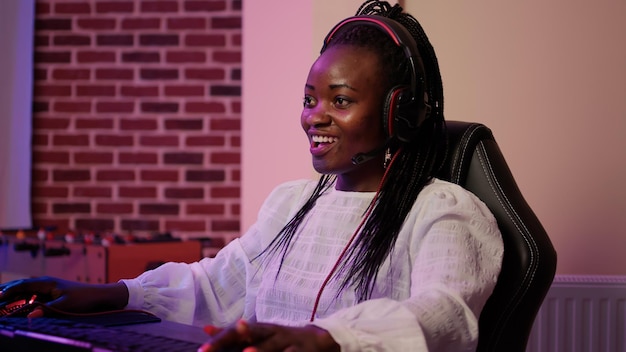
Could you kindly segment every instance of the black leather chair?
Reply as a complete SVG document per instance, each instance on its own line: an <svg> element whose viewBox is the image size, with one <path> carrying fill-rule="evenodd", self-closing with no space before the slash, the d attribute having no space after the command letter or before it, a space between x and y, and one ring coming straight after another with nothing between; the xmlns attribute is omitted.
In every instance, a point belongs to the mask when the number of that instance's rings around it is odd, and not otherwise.
<svg viewBox="0 0 626 352"><path fill-rule="evenodd" d="M494 213L503 236L504 246L503 266L493 293L487 302L479 318L479 339L477 351L489 351L506 352L525 351L528 340L535 318L555 275L557 257L554 248L545 230L523 197L499 148L490 129L483 124L448 120L447 125L449 135L447 161L438 177L459 184L479 197Z"/></svg>

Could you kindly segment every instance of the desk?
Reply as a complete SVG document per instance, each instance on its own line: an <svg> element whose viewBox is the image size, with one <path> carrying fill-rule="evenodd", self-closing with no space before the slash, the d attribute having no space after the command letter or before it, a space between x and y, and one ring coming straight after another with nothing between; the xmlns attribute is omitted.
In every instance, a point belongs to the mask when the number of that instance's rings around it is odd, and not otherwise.
<svg viewBox="0 0 626 352"><path fill-rule="evenodd" d="M31 237L19 239L14 236L4 235L0 245L0 282L8 281L17 278L43 276L52 276L69 280L88 283L106 283L115 282L123 278L132 278L140 274L147 269L164 262L192 262L200 260L202 256L202 242L198 240L182 241L178 240L151 242L123 243L125 244L112 243L107 245L79 243L69 243L59 240L41 240Z"/></svg>

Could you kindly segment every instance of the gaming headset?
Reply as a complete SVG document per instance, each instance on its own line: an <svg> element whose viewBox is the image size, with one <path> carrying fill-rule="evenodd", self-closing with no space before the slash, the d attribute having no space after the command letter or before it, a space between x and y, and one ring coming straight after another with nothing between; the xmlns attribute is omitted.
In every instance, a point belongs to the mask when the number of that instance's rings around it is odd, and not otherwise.
<svg viewBox="0 0 626 352"><path fill-rule="evenodd" d="M429 117L431 108L428 102L428 97L425 86L425 75L423 63L415 40L404 26L392 19L375 15L357 16L347 18L336 24L326 37L320 53L324 52L336 33L347 28L362 25L373 26L389 36L404 52L411 72L411 82L409 86L401 85L393 87L387 95L383 111L383 124L389 139L396 138L402 142L410 142L415 138L422 123Z"/></svg>

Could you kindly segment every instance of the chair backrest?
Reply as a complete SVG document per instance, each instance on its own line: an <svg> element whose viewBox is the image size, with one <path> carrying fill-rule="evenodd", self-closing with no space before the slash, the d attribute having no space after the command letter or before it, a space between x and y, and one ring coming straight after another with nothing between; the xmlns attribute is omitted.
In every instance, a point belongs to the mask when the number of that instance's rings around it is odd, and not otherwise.
<svg viewBox="0 0 626 352"><path fill-rule="evenodd" d="M479 339L477 351L525 351L529 336L537 313L549 289L555 274L556 266L556 252L545 230L523 197L501 152L493 136L492 131L483 124L457 121L448 121L448 153L445 165L438 177L459 184L479 197L488 206L495 216L503 236L504 246L504 255L502 269L493 293L488 300L479 318Z"/></svg>

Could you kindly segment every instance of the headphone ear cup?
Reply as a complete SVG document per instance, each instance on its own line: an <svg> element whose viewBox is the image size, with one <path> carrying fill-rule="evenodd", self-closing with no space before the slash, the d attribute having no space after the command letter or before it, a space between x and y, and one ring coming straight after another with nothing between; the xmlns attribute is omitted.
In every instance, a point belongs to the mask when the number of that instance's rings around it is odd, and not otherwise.
<svg viewBox="0 0 626 352"><path fill-rule="evenodd" d="M414 139L418 132L419 128L427 116L427 109L429 106L416 100L409 86L395 86L387 95L383 112L383 122L387 135L391 138L395 138L403 142L410 142Z"/></svg>
<svg viewBox="0 0 626 352"><path fill-rule="evenodd" d="M407 94L408 87L402 86L396 86L390 90L386 97L385 102L383 109L383 125L387 136L391 138L395 136L397 129L396 123L398 111L401 107L400 104L401 96Z"/></svg>

